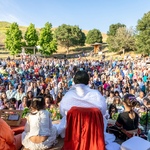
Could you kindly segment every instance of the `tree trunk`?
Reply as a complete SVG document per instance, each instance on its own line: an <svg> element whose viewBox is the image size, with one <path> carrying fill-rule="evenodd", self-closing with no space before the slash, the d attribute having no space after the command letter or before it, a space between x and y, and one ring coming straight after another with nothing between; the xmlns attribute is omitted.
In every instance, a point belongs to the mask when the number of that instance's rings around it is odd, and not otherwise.
<svg viewBox="0 0 150 150"><path fill-rule="evenodd" d="M67 55L69 52L69 47L67 47Z"/></svg>
<svg viewBox="0 0 150 150"><path fill-rule="evenodd" d="M122 52L123 50L123 56L125 53L125 49L123 47Z"/></svg>

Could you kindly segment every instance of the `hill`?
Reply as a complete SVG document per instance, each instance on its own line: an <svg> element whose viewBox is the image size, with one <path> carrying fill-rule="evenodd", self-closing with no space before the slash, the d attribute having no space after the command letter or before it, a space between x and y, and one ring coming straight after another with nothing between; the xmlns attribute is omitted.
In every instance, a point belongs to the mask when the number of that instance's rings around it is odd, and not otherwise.
<svg viewBox="0 0 150 150"><path fill-rule="evenodd" d="M11 24L12 23L1 21L0 22L0 44L4 44L5 39L5 35L6 31L9 27ZM26 26L19 26L19 27L23 34L24 34L27 28ZM103 38L103 42L106 42L107 36L105 33L102 33ZM83 30L83 31L85 34L86 36L88 32L87 30ZM38 32L41 30L39 28L35 28L37 29L37 33ZM56 28L53 28L54 31Z"/></svg>

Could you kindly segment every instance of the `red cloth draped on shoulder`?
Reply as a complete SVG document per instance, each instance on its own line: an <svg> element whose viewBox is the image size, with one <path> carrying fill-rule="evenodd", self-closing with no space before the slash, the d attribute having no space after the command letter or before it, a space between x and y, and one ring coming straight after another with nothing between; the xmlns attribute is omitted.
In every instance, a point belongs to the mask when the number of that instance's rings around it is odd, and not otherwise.
<svg viewBox="0 0 150 150"><path fill-rule="evenodd" d="M103 117L99 109L95 108L86 108L76 107L72 107L70 111L68 111L67 118L67 125L65 135L64 145L62 149L63 150L105 150L104 134L104 130Z"/></svg>
<svg viewBox="0 0 150 150"><path fill-rule="evenodd" d="M13 132L10 127L4 120L0 118L0 150L16 150L15 144L15 140Z"/></svg>

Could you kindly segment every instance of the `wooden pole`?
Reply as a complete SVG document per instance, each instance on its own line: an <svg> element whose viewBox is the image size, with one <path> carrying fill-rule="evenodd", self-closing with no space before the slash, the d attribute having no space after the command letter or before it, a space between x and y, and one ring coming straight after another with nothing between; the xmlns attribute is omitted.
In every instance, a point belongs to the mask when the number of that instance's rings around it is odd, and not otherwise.
<svg viewBox="0 0 150 150"><path fill-rule="evenodd" d="M34 49L34 57L35 55L35 45L33 49Z"/></svg>

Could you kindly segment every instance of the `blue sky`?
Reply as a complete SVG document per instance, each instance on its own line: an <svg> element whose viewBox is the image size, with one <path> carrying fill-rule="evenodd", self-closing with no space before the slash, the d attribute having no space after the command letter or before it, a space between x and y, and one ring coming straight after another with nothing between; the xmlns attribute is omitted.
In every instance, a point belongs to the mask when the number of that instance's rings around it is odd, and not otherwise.
<svg viewBox="0 0 150 150"><path fill-rule="evenodd" d="M136 27L138 19L141 19L144 14L150 11L150 0L0 0L0 21L16 22L20 25L28 26L31 23L35 24L35 26L40 28L43 27L46 22L51 22L54 28L64 23L72 25L78 25L82 29L86 30L90 30L95 28L101 31L106 33L109 29L109 25L120 22L124 24L128 27Z"/></svg>

